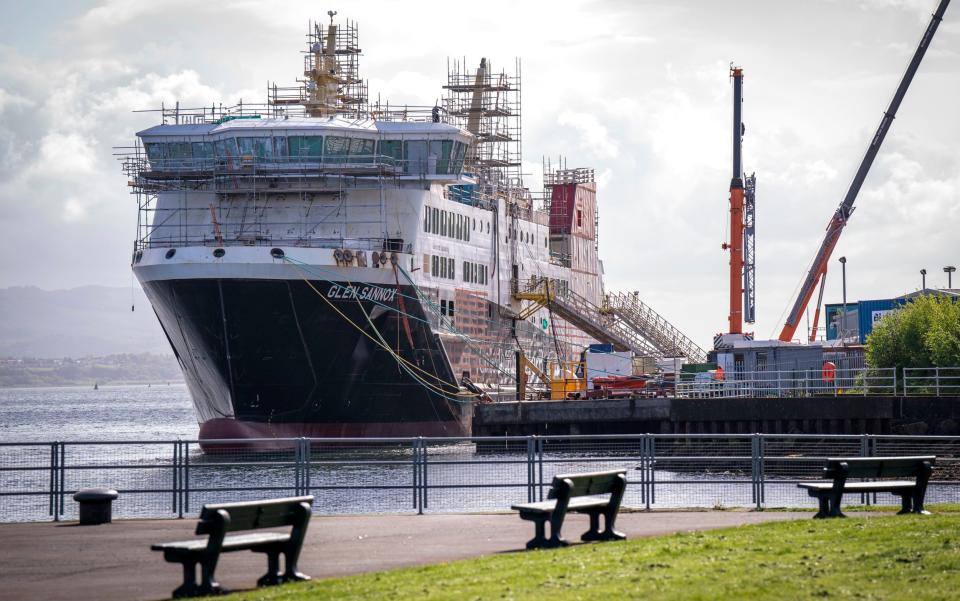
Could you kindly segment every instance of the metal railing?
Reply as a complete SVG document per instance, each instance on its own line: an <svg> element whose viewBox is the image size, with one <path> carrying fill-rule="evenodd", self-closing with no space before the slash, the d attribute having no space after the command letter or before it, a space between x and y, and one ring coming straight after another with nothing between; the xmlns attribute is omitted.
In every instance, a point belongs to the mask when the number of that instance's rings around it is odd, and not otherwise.
<svg viewBox="0 0 960 601"><path fill-rule="evenodd" d="M13 443L0 443L0 522L75 519L77 506L69 497L80 488L109 485L121 493L113 508L116 517L175 518L195 515L205 503L305 494L315 495L315 511L320 514L459 512L505 510L514 502L543 500L555 474L613 469L627 469L628 486L623 505L629 508L730 507L814 507L816 503L796 487L797 482L818 478L827 456L889 456L931 454L939 457L927 495L929 502L960 502L960 436L643 434L639 435L508 437L442 439L412 438L372 439L290 439L205 441L201 444L194 440ZM897 503L893 496L863 495L861 503ZM250 450L256 444L272 450Z"/></svg>
<svg viewBox="0 0 960 601"><path fill-rule="evenodd" d="M908 396L960 396L960 367L931 367L929 368L903 368L903 395Z"/></svg>
<svg viewBox="0 0 960 601"><path fill-rule="evenodd" d="M675 396L685 398L784 397L832 396L849 395L896 395L898 390L897 372L896 368L866 368L838 369L828 373L821 369L757 371L736 371L724 373L721 380L717 373L681 373L675 385Z"/></svg>

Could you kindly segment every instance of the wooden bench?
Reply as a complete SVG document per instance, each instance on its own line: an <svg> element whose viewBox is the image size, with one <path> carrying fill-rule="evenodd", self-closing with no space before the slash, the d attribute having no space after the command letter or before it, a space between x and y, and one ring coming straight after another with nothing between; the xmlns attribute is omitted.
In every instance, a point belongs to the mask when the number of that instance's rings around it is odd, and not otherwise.
<svg viewBox="0 0 960 601"><path fill-rule="evenodd" d="M567 512L584 513L590 515L590 529L580 537L582 541L625 540L625 535L613 529L627 483L625 470L561 475L555 476L546 501L513 505L511 509L519 511L521 519L533 521L535 525L535 537L525 544L527 549L559 547L569 544L561 536L561 528ZM545 523L549 520L551 527L551 535L548 540L545 535ZM599 528L599 517L602 513L605 519L605 529L601 532Z"/></svg>
<svg viewBox="0 0 960 601"><path fill-rule="evenodd" d="M299 580L309 580L308 576L298 572L297 563L311 514L313 496L304 496L260 501L204 505L195 532L199 535L208 534L207 538L151 545L151 550L164 552L165 561L183 564L184 581L182 585L173 591L173 598L218 594L225 592L215 580L214 574L220 553L247 550L267 554L268 566L267 573L257 581L259 587ZM227 533L280 527L291 526L290 532L262 532L228 536ZM281 573L279 567L279 556L281 552L285 557L285 572ZM196 566L199 562L203 578L198 586L196 580Z"/></svg>
<svg viewBox="0 0 960 601"><path fill-rule="evenodd" d="M807 490L810 496L819 499L819 510L814 518L846 517L840 509L842 495L848 493L867 493L888 492L901 497L902 508L899 514L915 513L928 514L923 505L926 490L936 456L914 456L910 457L873 457L829 458L823 472L824 477L833 481L807 482L799 483L798 487ZM849 478L888 479L862 482L848 482ZM888 478L913 478L913 480L892 480Z"/></svg>

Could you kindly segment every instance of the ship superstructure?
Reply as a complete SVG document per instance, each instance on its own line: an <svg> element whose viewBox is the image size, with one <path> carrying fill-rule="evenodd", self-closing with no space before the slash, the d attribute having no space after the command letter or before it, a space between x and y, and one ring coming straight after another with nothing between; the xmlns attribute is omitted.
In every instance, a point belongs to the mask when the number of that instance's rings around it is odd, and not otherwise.
<svg viewBox="0 0 960 601"><path fill-rule="evenodd" d="M514 353L518 349L545 368L575 358L593 337L553 314L548 304L523 308L517 294L546 282L599 306L603 302L602 271L597 257L596 190L591 170L547 168L544 192L534 194L524 186L520 172L521 141L519 61L513 74L494 70L485 58L475 70L455 61L449 70L445 102L428 108L371 103L358 71L359 42L355 23L334 24L332 14L328 25L310 25L302 80L294 87L269 86L267 104L160 109L162 123L138 133L138 145L122 158L140 209L132 265L181 364L201 425L201 439L242 437L468 435L472 403L512 391L515 382Z"/></svg>

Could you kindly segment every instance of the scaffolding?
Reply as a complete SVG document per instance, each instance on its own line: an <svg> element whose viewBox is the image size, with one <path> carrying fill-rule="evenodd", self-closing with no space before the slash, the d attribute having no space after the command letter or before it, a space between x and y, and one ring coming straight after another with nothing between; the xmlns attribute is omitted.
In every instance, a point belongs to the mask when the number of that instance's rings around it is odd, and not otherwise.
<svg viewBox="0 0 960 601"><path fill-rule="evenodd" d="M290 87L279 87L275 84L268 85L268 101L271 106L283 107L292 105L302 107L308 116L317 117L344 115L360 118L369 113L367 83L359 77L359 58L360 52L357 23L348 19L343 25L334 24L335 11L327 11L331 22L326 26L313 22L309 24L307 36L307 50L304 54L304 79L298 79L299 85Z"/></svg>
<svg viewBox="0 0 960 601"><path fill-rule="evenodd" d="M474 135L475 141L467 152L464 171L476 177L479 194L492 198L504 197L512 204L525 205L526 210L530 208L530 196L524 189L520 167L522 154L521 64L519 59L515 59L513 75L504 70L497 72L486 58L481 59L478 69L467 68L467 58L448 60L448 74L443 108L454 124Z"/></svg>

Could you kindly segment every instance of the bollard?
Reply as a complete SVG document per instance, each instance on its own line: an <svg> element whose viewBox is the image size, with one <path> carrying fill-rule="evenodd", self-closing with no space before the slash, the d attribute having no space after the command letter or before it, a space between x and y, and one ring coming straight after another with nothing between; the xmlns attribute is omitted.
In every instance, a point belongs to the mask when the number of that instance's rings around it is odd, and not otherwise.
<svg viewBox="0 0 960 601"><path fill-rule="evenodd" d="M96 525L112 522L112 503L118 496L118 492L112 489L104 488L88 488L77 491L72 498L79 503L79 525Z"/></svg>

